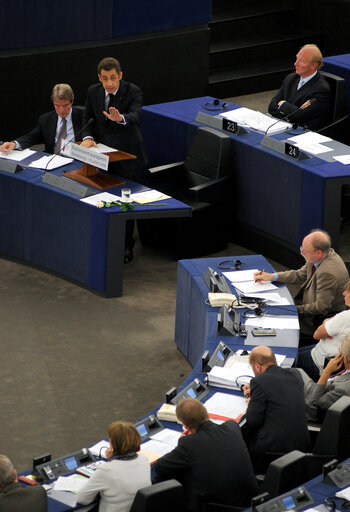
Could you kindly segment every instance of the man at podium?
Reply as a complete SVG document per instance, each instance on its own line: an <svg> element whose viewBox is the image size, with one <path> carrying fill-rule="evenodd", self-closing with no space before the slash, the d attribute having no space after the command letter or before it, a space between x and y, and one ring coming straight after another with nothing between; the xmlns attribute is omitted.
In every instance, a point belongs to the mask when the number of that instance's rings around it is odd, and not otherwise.
<svg viewBox="0 0 350 512"><path fill-rule="evenodd" d="M136 160L132 159L110 164L109 171L123 177L136 181L140 181L140 170L147 164L147 155L145 150L139 125L142 108L143 95L141 90L136 85L122 80L123 73L119 61L108 56L100 61L97 68L98 77L100 83L90 86L88 90L85 108L84 125L91 119L95 121L84 130L82 146L88 148L100 142L106 145L137 156Z"/></svg>

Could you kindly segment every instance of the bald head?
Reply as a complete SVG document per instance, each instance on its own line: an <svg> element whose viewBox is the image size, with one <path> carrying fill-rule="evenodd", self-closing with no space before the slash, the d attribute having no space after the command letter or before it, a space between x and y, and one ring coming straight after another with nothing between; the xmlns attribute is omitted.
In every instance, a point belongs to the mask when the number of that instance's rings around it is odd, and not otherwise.
<svg viewBox="0 0 350 512"><path fill-rule="evenodd" d="M209 419L207 411L204 405L198 400L190 398L185 398L178 403L176 407L176 414L181 423L190 429L197 430L198 426Z"/></svg>
<svg viewBox="0 0 350 512"><path fill-rule="evenodd" d="M325 257L329 253L331 246L331 240L329 235L327 232L320 230L312 230L303 240L301 248L301 253L307 262L316 263Z"/></svg>
<svg viewBox="0 0 350 512"><path fill-rule="evenodd" d="M266 346L258 346L253 348L250 354L249 358L249 362L255 375L262 373L269 367L277 364L276 360L275 355L271 348Z"/></svg>
<svg viewBox="0 0 350 512"><path fill-rule="evenodd" d="M324 253L328 253L331 247L331 240L329 235L327 232L320 230L312 230L308 236L310 239L312 243L314 250L320 250Z"/></svg>

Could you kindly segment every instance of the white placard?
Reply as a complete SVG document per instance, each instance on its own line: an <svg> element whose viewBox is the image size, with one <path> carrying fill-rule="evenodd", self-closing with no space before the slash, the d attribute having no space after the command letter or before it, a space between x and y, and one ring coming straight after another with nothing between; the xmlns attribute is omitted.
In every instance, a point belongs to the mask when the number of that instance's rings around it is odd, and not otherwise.
<svg viewBox="0 0 350 512"><path fill-rule="evenodd" d="M101 154L79 145L74 143L69 143L64 150L64 154L70 156L75 159L95 166L101 169L108 170L109 159L108 155Z"/></svg>

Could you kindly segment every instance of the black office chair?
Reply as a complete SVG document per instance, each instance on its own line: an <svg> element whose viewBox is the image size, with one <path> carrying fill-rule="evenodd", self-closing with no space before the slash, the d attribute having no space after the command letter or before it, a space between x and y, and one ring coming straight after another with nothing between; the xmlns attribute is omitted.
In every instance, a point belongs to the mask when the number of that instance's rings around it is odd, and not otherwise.
<svg viewBox="0 0 350 512"><path fill-rule="evenodd" d="M185 499L182 485L176 480L173 479L157 483L139 490L137 492L130 510L130 512L177 512L185 510Z"/></svg>
<svg viewBox="0 0 350 512"><path fill-rule="evenodd" d="M330 86L331 92L331 109L329 113L327 124L318 132L333 139L347 144L350 142L350 138L348 133L349 129L349 118L347 104L346 86L345 79L327 72L321 71L322 76L325 78Z"/></svg>
<svg viewBox="0 0 350 512"><path fill-rule="evenodd" d="M349 433L350 419L350 397L346 396L343 396L334 403L327 411L314 447L313 450L313 454L318 455L325 455L330 457L330 459L335 458L339 461L342 461L350 456L350 437Z"/></svg>
<svg viewBox="0 0 350 512"><path fill-rule="evenodd" d="M231 144L231 138L223 133L208 127L199 127L196 131L185 161L150 169L150 185L192 207L192 217L188 218L147 220L138 221L140 238L143 245L154 247L164 247L172 250L175 259L196 257L226 249L228 237L228 206L233 197L229 195L232 191Z"/></svg>
<svg viewBox="0 0 350 512"><path fill-rule="evenodd" d="M262 492L268 492L270 497L273 498L294 488L306 481L310 479L308 460L307 456L302 451L294 450L289 453L280 457L269 464L266 474L262 483Z"/></svg>

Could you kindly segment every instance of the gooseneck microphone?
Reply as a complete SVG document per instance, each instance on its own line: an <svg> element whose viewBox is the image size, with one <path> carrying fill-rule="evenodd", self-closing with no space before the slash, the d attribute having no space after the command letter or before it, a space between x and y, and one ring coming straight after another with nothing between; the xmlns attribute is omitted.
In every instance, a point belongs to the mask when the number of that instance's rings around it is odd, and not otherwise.
<svg viewBox="0 0 350 512"><path fill-rule="evenodd" d="M268 131L275 125L279 122L283 121L289 117L287 116L289 116L297 112L303 108L304 107L300 106L293 112L287 114L283 116L279 119L271 124L266 130L264 134L264 136L267 136ZM316 98L312 98L308 101L310 101L310 105L311 104L317 101ZM293 129L295 129L298 127L298 123L293 123L292 126Z"/></svg>
<svg viewBox="0 0 350 512"><path fill-rule="evenodd" d="M63 151L66 146L71 142L76 139L78 135L90 125L93 123L94 123L94 118L90 118L84 126L79 130L77 132L71 139L67 141L64 145L59 151L54 153L54 154L48 161L44 169L45 174L48 170L47 168L50 162Z"/></svg>

